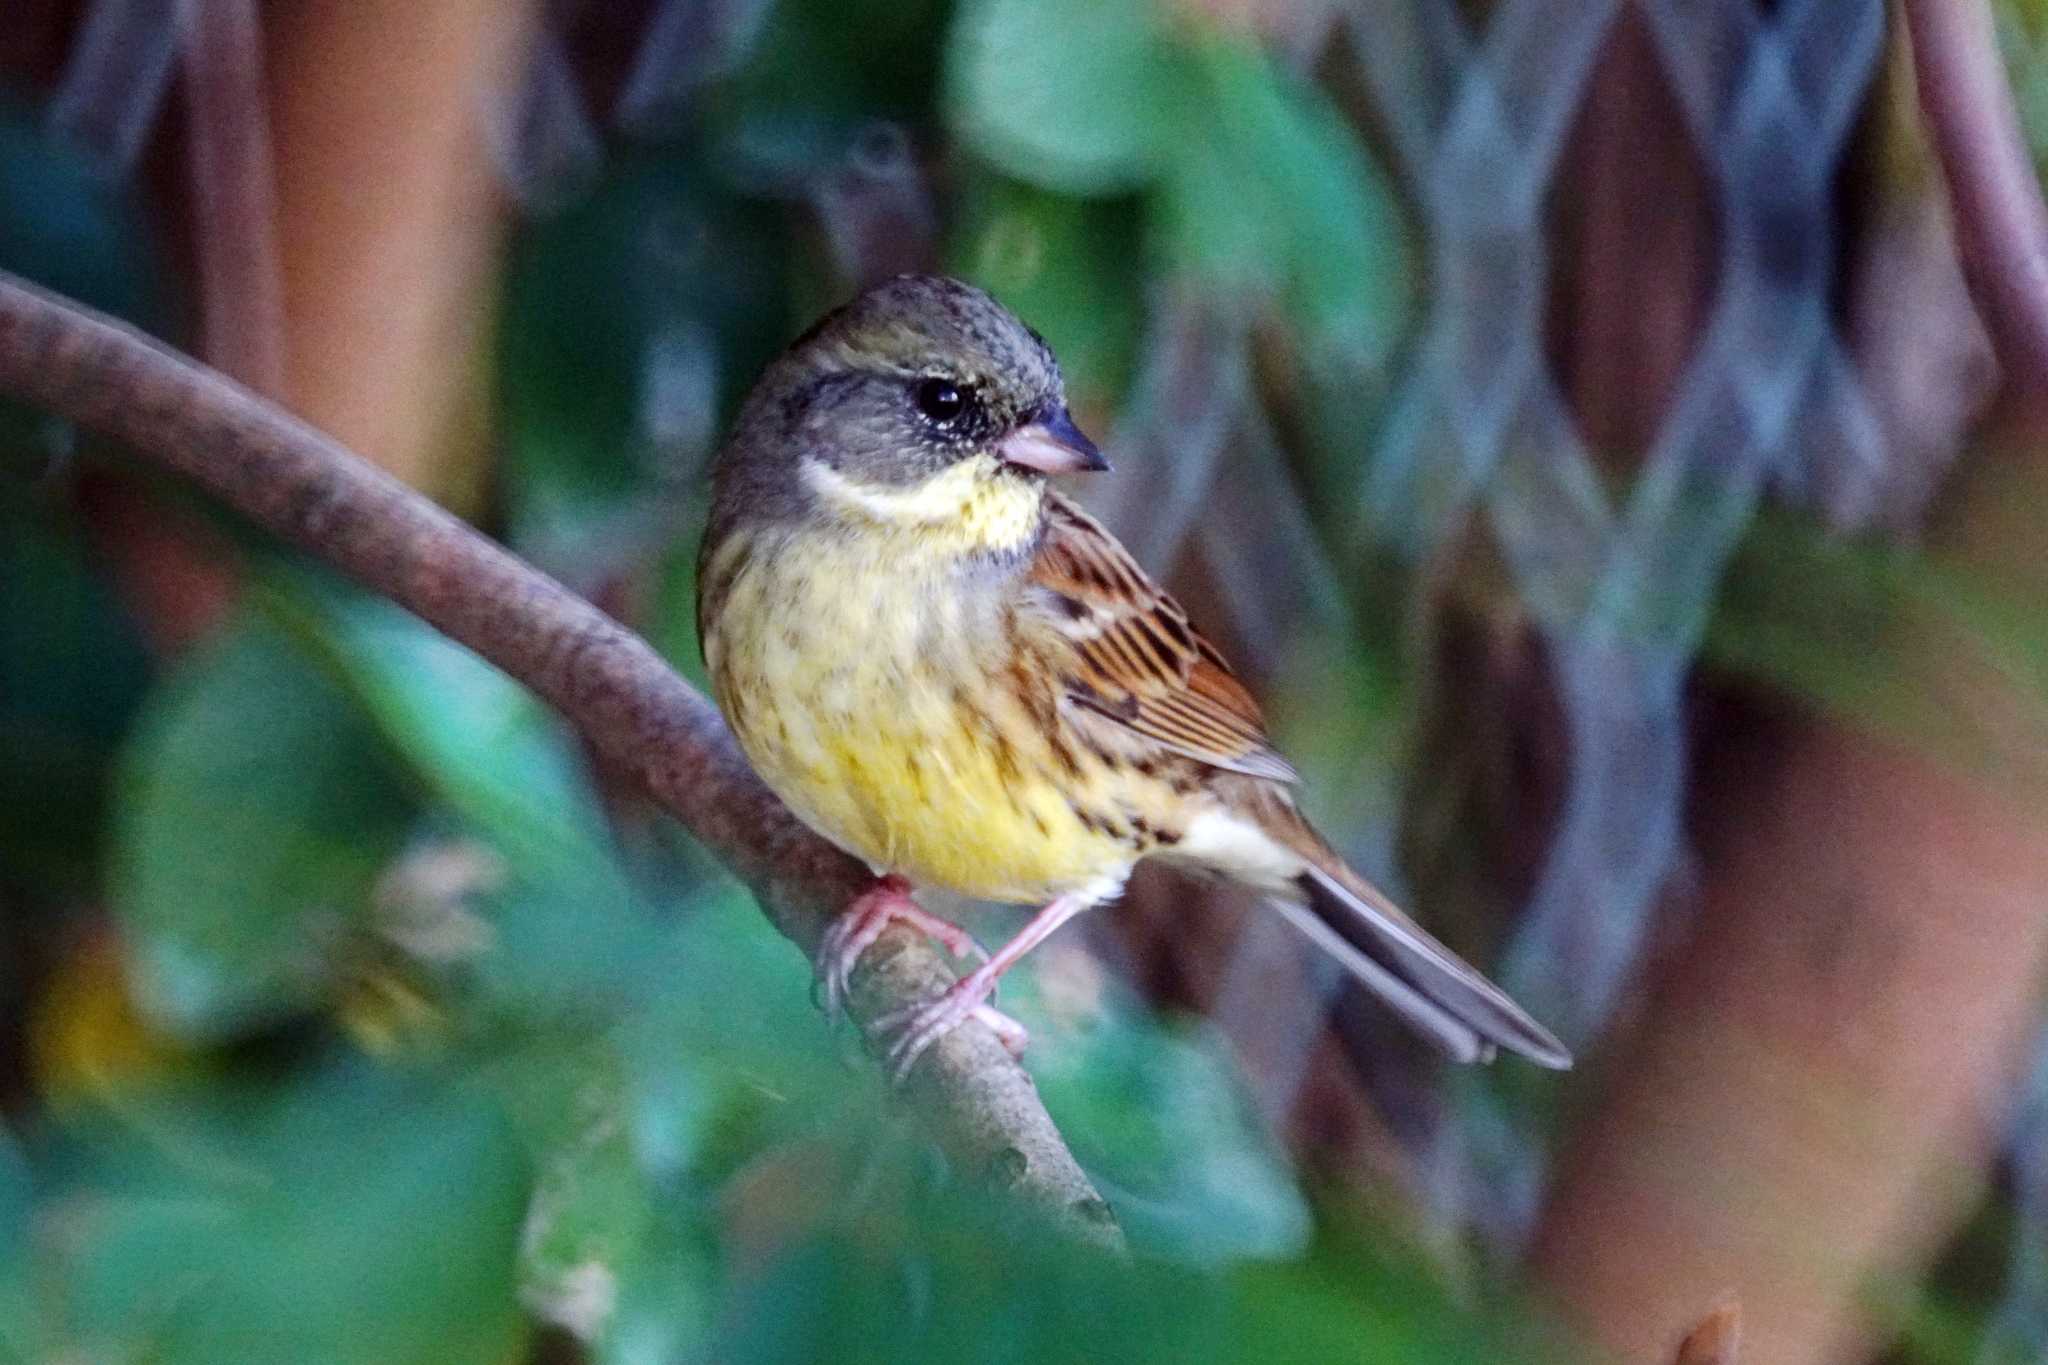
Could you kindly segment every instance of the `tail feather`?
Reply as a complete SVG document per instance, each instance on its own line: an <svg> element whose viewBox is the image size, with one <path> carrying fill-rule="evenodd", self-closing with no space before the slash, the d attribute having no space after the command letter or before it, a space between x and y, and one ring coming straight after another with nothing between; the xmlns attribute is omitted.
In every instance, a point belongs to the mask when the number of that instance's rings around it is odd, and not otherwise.
<svg viewBox="0 0 2048 1365"><path fill-rule="evenodd" d="M1486 1062L1502 1047L1547 1068L1564 1069L1572 1065L1569 1051L1500 989L1423 929L1341 859L1302 816L1286 789L1273 781L1221 773L1210 780L1222 809L1190 822L1171 856L1266 891L1276 908L1412 1026L1460 1062Z"/></svg>
<svg viewBox="0 0 2048 1365"><path fill-rule="evenodd" d="M1488 1062L1496 1055L1494 1045L1398 975L1360 950L1306 904L1276 898L1270 903L1291 923L1335 959L1383 1003L1455 1061L1463 1063Z"/></svg>
<svg viewBox="0 0 2048 1365"><path fill-rule="evenodd" d="M1459 1062L1491 1061L1496 1048L1504 1048L1548 1068L1565 1069L1573 1064L1569 1050L1499 988L1409 918L1376 889L1328 854L1312 861L1297 882L1306 902L1274 901L1285 916L1412 1025Z"/></svg>

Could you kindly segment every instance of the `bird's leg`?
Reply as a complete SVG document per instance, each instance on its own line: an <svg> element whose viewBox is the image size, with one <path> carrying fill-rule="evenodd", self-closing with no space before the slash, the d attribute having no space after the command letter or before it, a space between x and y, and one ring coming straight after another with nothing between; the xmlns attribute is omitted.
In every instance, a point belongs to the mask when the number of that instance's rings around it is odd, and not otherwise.
<svg viewBox="0 0 2048 1365"><path fill-rule="evenodd" d="M1039 911L1016 935L983 964L934 999L890 1013L872 1022L872 1032L896 1032L886 1058L896 1081L902 1082L920 1057L933 1043L971 1016L986 1018L992 1011L986 1002L1000 977L1021 958L1079 912L1098 902L1102 897L1084 892L1059 897ZM1022 1026L1002 1015L1009 1029L991 1023L1013 1053L1020 1053L1026 1037Z"/></svg>
<svg viewBox="0 0 2048 1365"><path fill-rule="evenodd" d="M831 923L820 943L814 966L824 994L823 1005L828 1018L837 1018L844 1007L852 971L862 955L894 921L908 924L944 946L956 959L987 962L990 956L966 930L922 909L913 899L909 882L900 876L889 875L878 878L872 887L857 898Z"/></svg>

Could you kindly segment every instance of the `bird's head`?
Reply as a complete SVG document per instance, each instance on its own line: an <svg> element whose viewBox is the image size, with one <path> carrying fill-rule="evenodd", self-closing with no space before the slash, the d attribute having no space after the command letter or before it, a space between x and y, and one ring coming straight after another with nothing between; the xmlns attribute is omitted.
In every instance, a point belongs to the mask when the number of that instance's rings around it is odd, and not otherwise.
<svg viewBox="0 0 2048 1365"><path fill-rule="evenodd" d="M1042 338L986 293L951 278L912 275L886 281L819 321L768 371L745 407L721 472L722 483L752 477L838 515L925 528L947 528L997 547L1033 529L1047 475L1107 469L1107 462L1069 417L1059 366Z"/></svg>

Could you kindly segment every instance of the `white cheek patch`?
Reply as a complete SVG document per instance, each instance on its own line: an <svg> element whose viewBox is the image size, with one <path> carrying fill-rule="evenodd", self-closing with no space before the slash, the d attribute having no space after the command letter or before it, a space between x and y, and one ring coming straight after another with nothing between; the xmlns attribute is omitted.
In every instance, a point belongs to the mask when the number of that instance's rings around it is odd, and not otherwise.
<svg viewBox="0 0 2048 1365"><path fill-rule="evenodd" d="M872 520L901 526L943 521L959 515L972 492L972 469L966 464L957 465L912 489L875 488L862 485L828 465L815 459L803 461L802 476L807 486L827 504Z"/></svg>
<svg viewBox="0 0 2048 1365"><path fill-rule="evenodd" d="M866 487L819 460L806 460L801 467L803 482L822 502L845 516L893 528L920 531L942 543L957 540L960 551L1020 543L1036 532L1041 514L1041 491L1020 481L1001 479L994 457L983 455L961 460L912 489Z"/></svg>

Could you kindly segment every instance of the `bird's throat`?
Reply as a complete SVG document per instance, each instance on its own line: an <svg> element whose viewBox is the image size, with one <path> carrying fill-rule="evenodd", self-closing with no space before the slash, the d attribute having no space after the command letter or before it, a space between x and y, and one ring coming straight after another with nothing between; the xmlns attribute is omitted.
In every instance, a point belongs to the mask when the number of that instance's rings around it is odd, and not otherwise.
<svg viewBox="0 0 2048 1365"><path fill-rule="evenodd" d="M1010 472L992 455L963 459L920 484L902 488L864 484L818 461L803 465L804 480L811 492L840 518L899 534L905 551L935 556L1001 555L1025 549L1036 541L1043 523L1044 482Z"/></svg>

